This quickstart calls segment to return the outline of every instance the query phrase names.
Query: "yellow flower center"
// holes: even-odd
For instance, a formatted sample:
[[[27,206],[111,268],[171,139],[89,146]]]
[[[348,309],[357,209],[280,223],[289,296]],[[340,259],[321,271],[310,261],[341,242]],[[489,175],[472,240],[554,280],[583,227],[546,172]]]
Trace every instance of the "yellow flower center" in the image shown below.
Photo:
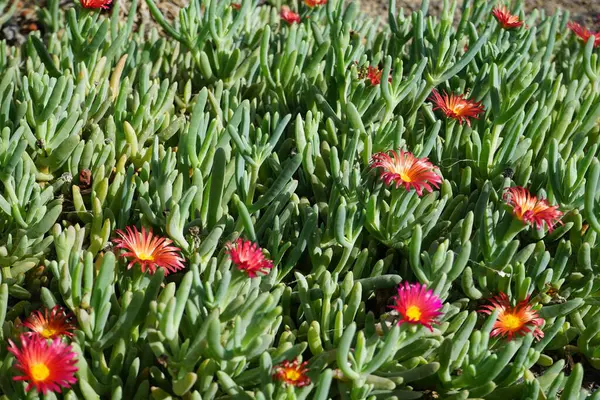
[[[40,333],[43,337],[48,338],[46,339],[51,338],[56,334],[56,330],[53,329],[48,327],[45,327]]]
[[[452,110],[455,114],[460,115],[465,108],[465,103],[456,103],[452,108]]]
[[[142,261],[154,261],[154,257],[152,253],[148,254],[142,251],[141,251],[137,253],[137,258]]]
[[[422,313],[419,307],[412,305],[407,308],[406,312],[406,316],[409,321],[419,321],[421,317]]]
[[[409,182],[408,183],[412,182],[412,180],[410,176],[404,172],[401,172],[400,175],[401,179],[405,182]]]
[[[503,319],[503,324],[506,330],[514,331],[519,329],[523,326],[521,319],[517,316],[513,314],[506,314]]]
[[[46,380],[49,376],[50,375],[50,371],[48,367],[43,363],[34,363],[30,368],[30,374],[33,380],[36,381],[42,381]]]
[[[290,380],[291,381],[298,381],[303,376],[295,369],[294,369],[288,368],[290,369],[286,369],[285,373],[286,379]]]

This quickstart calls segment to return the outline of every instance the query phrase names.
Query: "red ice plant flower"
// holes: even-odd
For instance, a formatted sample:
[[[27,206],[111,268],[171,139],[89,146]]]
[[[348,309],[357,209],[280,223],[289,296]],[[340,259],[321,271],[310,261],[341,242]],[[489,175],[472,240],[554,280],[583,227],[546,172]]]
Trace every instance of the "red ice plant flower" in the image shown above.
[[[112,2],[112,0],[80,0],[81,6],[88,9],[108,9],[109,7]]]
[[[567,26],[570,30],[582,40],[587,43],[590,37],[594,37],[594,47],[600,47],[600,32],[595,32],[591,31],[577,23],[573,22],[568,22]]]
[[[443,305],[441,299],[430,290],[428,290],[426,286],[419,283],[413,284],[405,282],[404,285],[400,284],[398,290],[398,295],[393,297],[395,304],[390,307],[398,312],[401,317],[399,324],[405,323],[422,325],[433,331],[432,324],[437,322],[436,318],[443,314],[440,311]]]
[[[242,9],[241,8],[241,4],[239,3],[231,3],[230,5],[233,9],[238,10]]]
[[[528,298],[516,304],[516,306],[511,306],[510,300],[505,293],[500,292],[498,296],[493,297],[490,301],[490,305],[483,306],[480,312],[489,315],[493,313],[496,309],[500,310],[496,321],[491,332],[491,336],[506,337],[509,341],[516,337],[525,335],[533,330],[533,336],[538,340],[543,338],[544,334],[540,327],[544,324],[544,319],[540,317],[536,311],[528,304],[529,300]]]
[[[228,244],[226,252],[228,253],[232,261],[240,271],[246,272],[250,278],[253,278],[263,274],[267,274],[273,267],[272,261],[267,259],[264,255],[261,248],[255,243],[240,238],[234,243]]]
[[[19,381],[25,381],[29,383],[25,389],[28,393],[34,386],[38,393],[56,392],[60,393],[62,388],[68,388],[73,384],[77,382],[75,375],[77,371],[76,362],[76,353],[72,351],[72,347],[62,342],[60,338],[56,338],[50,343],[45,339],[39,336],[33,336],[29,338],[22,334],[20,350],[9,338],[9,344],[8,351],[12,353],[16,359],[15,368],[22,372],[23,375],[14,376],[12,380]]]
[[[376,86],[380,84],[382,76],[383,70],[377,67],[369,66],[367,67],[363,67],[358,69],[358,75],[359,79],[364,79],[370,82],[371,86]],[[388,77],[388,82],[392,81],[391,73]],[[359,64],[356,61],[355,64]]]
[[[146,231],[144,227],[140,233],[134,225],[133,229],[130,227],[126,227],[126,233],[121,230],[115,232],[121,237],[114,240],[116,244],[115,248],[121,248],[127,250],[122,256],[132,258],[127,268],[131,269],[135,263],[140,264],[142,272],[148,270],[150,274],[154,273],[158,267],[165,269],[165,276],[170,273],[175,272],[184,268],[183,259],[179,253],[180,249],[172,245],[171,239],[153,235],[152,231]]]
[[[492,14],[503,29],[511,29],[520,27],[523,25],[523,21],[520,21],[518,15],[512,15],[508,9],[505,5],[494,8],[492,11]]]
[[[307,362],[299,363],[297,359],[290,363],[287,360],[275,367],[274,377],[278,380],[289,385],[297,387],[301,387],[309,385],[311,382],[310,378],[306,374],[309,370],[306,368]]]
[[[312,8],[318,6],[325,5],[327,2],[327,0],[304,0],[304,1],[307,6]]]
[[[374,86],[379,85],[381,80],[382,74],[383,71],[378,68],[370,66],[369,66],[367,71],[366,78],[366,79],[370,81],[371,85]]]
[[[69,331],[75,330],[75,326],[70,322],[70,317],[61,306],[55,305],[51,311],[45,309],[43,314],[39,311],[33,311],[23,324],[26,327],[32,331],[22,334],[27,337],[38,336],[45,339],[53,339],[63,336],[73,337],[73,333]]]
[[[467,126],[471,127],[470,118],[478,119],[480,114],[485,111],[480,102],[466,99],[462,95],[448,94],[445,91],[442,96],[436,89],[434,89],[429,99],[435,104],[433,110],[440,110],[449,118],[455,119],[461,124],[466,121]]]
[[[395,183],[397,189],[401,184],[408,190],[414,188],[420,197],[423,193],[423,187],[430,192],[433,192],[432,186],[438,189],[442,179],[438,174],[434,172],[435,166],[425,158],[418,158],[411,153],[400,150],[398,151],[392,150],[386,153],[384,152],[377,153],[373,155],[370,165],[372,169],[378,168],[382,169],[380,177],[387,186]]]
[[[533,225],[536,229],[542,229],[544,222],[548,228],[548,231],[551,232],[557,223],[562,224],[561,218],[563,214],[558,208],[558,206],[550,206],[546,199],[539,199],[531,194],[528,190],[522,187],[509,187],[504,195],[505,200],[513,209],[514,216],[525,223]]]
[[[282,6],[281,9],[280,13],[280,17],[288,23],[291,24],[296,23],[300,23],[301,21],[299,14],[298,14],[294,12],[287,6]]]

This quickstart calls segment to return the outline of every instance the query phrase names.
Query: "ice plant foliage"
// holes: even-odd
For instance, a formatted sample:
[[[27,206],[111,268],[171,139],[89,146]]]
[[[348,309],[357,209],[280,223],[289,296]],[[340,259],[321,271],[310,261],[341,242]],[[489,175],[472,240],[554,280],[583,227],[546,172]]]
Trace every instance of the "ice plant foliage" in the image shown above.
[[[518,336],[523,336],[533,331],[533,336],[538,340],[544,337],[544,333],[540,328],[544,323],[544,319],[540,317],[536,311],[532,309],[528,299],[519,302],[513,307],[508,297],[505,293],[501,292],[490,300],[490,305],[483,306],[480,312],[489,315],[493,313],[496,309],[500,310],[497,319],[491,332],[491,336],[506,337],[509,341]]]
[[[112,2],[112,0],[80,0],[81,2],[82,7],[89,9],[108,9],[110,5]]]
[[[429,99],[434,105],[433,111],[440,110],[449,118],[455,119],[461,124],[465,123],[470,127],[471,125],[470,118],[479,119],[479,115],[485,111],[481,103],[471,100],[465,99],[463,95],[448,94],[444,91],[442,96],[436,89],[434,89]]]
[[[26,389],[27,393],[34,386],[38,393],[56,392],[60,393],[62,388],[68,388],[73,384],[77,382],[75,375],[77,368],[75,365],[77,361],[76,354],[72,351],[72,347],[62,342],[60,338],[55,338],[51,343],[41,337],[37,336],[29,337],[22,335],[20,349],[9,338],[9,344],[8,351],[12,353],[16,359],[15,368],[22,372],[22,375],[14,376],[12,380],[19,381],[24,381],[28,382]]]
[[[600,46],[600,32],[591,31],[579,24],[574,22],[570,22],[566,25],[570,30],[582,40],[587,43],[588,40],[592,37],[594,37],[594,46],[595,48]]]
[[[26,336],[39,336],[46,339],[52,339],[64,336],[72,337],[74,335],[71,331],[75,329],[75,326],[70,322],[71,318],[62,307],[55,305],[51,311],[45,308],[44,313],[34,310],[23,324],[26,327],[31,331],[23,334]]]
[[[558,208],[558,206],[550,206],[546,199],[539,199],[531,194],[528,190],[522,187],[512,187],[507,189],[504,195],[505,200],[513,209],[514,216],[525,223],[533,225],[536,229],[542,229],[544,222],[548,228],[548,231],[551,232],[557,223],[562,224],[561,218],[563,214]]]
[[[147,231],[142,227],[141,234],[134,225],[134,228],[126,227],[126,232],[119,230],[115,231],[120,238],[115,239],[116,248],[126,249],[126,252],[122,254],[123,257],[132,258],[127,268],[130,269],[136,264],[140,265],[143,273],[147,271],[152,274],[159,268],[165,269],[165,275],[175,272],[184,268],[184,259],[179,253],[180,249],[172,245],[171,239],[153,235],[152,231]]]
[[[313,7],[325,5],[327,2],[327,0],[305,0],[305,4],[309,7]]]
[[[405,323],[422,325],[433,331],[432,324],[437,323],[437,317],[443,314],[440,311],[443,305],[441,299],[425,286],[419,283],[413,284],[406,282],[398,287],[398,296],[393,297],[394,304],[389,307],[399,312],[401,317],[399,324]]]
[[[66,0],[38,1],[0,0],[0,330],[0,400],[79,398],[241,398],[271,399],[402,398],[555,398],[600,399],[599,394],[581,396],[583,368],[600,367],[594,320],[600,311],[597,295],[600,222],[599,87],[598,24],[570,24],[565,12],[529,12],[523,1],[474,0],[458,10],[454,1],[427,2],[409,17],[394,7],[383,22],[369,19],[356,0],[185,0]],[[576,347],[578,353],[571,373],[558,373],[569,357],[565,349]],[[45,31],[25,37],[32,22],[44,22]],[[49,8],[37,17],[32,3],[46,4]],[[135,5],[152,20],[136,18]]]
[[[273,262],[265,257],[261,248],[257,244],[250,241],[240,238],[235,242],[227,245],[227,251],[232,261],[240,271],[247,273],[250,278],[256,277],[260,275],[267,274],[273,267]]]
[[[299,23],[301,22],[300,15],[292,11],[289,7],[285,5],[281,7],[280,16],[283,20],[285,20],[288,24]]]
[[[433,171],[437,168],[426,158],[418,158],[411,153],[400,150],[396,151],[392,150],[387,153],[383,152],[377,153],[373,155],[370,165],[371,169],[381,168],[380,179],[387,185],[395,184],[396,188],[403,185],[407,191],[414,188],[420,197],[423,193],[423,189],[433,192],[432,186],[438,189],[442,180],[441,176]]]
[[[307,362],[300,363],[297,359],[290,363],[290,362],[286,360],[279,365],[275,367],[274,377],[278,380],[289,385],[297,387],[301,387],[309,385],[311,382],[310,378],[306,374],[309,370],[306,368]]]
[[[492,12],[493,15],[503,29],[512,29],[520,27],[523,25],[523,21],[520,21],[518,15],[512,15],[508,9],[504,4],[503,6],[499,6],[493,9]]]

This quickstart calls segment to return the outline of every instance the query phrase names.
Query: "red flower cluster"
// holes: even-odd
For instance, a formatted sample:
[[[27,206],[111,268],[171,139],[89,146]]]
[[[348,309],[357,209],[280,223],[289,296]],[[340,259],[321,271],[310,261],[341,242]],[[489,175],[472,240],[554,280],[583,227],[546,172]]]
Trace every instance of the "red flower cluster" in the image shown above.
[[[534,337],[538,339],[543,338],[544,335],[540,328],[544,324],[544,319],[539,317],[538,313],[532,309],[531,305],[528,304],[529,299],[519,302],[514,307],[510,305],[510,300],[506,294],[501,292],[498,296],[493,297],[490,301],[491,305],[483,306],[480,312],[489,315],[493,313],[496,309],[500,310],[492,331],[491,336],[507,337],[508,341],[516,337],[525,335],[533,330]]]
[[[380,84],[382,76],[383,70],[377,67],[369,66],[367,67],[363,67],[358,69],[358,75],[359,79],[364,79],[370,82],[371,86],[376,86]],[[392,81],[391,73],[388,78],[388,82]]]
[[[582,40],[587,43],[588,40],[592,37],[594,37],[594,46],[595,48],[600,46],[600,32],[595,32],[591,31],[577,23],[573,22],[568,22],[567,26],[570,30]]]
[[[370,165],[371,169],[381,168],[382,170],[380,177],[386,185],[395,184],[397,189],[402,184],[407,191],[414,187],[420,197],[423,193],[423,189],[433,192],[432,186],[438,188],[443,179],[434,170],[437,168],[426,158],[417,158],[411,153],[400,150],[397,152],[392,150],[387,153],[381,152],[373,155]]]
[[[519,20],[519,17],[516,15],[512,15],[506,6],[500,6],[502,7],[497,7],[493,9],[492,13],[500,25],[504,29],[512,29],[517,28],[522,26],[524,22]]]
[[[50,312],[46,308],[43,314],[39,311],[34,311],[22,325],[31,331],[24,333],[24,336],[29,337],[37,336],[44,339],[52,339],[59,338],[62,336],[72,337],[74,335],[71,331],[75,329],[75,327],[71,322],[71,318],[62,307],[56,305]]]
[[[294,12],[287,6],[282,6],[280,13],[280,17],[289,24],[300,23],[301,21],[299,14],[298,14]]]
[[[165,275],[182,269],[185,267],[183,263],[184,259],[179,254],[180,249],[172,245],[172,240],[155,235],[150,231],[146,231],[144,227],[140,233],[134,225],[133,229],[130,227],[126,227],[126,233],[120,230],[115,231],[121,237],[114,240],[116,244],[115,248],[121,248],[127,250],[122,256],[132,258],[127,268],[131,269],[136,263],[140,265],[143,273],[147,270],[152,274],[156,271],[157,267],[165,269]]]
[[[539,199],[531,194],[528,190],[522,187],[509,187],[504,195],[505,200],[513,209],[513,213],[519,220],[532,225],[538,229],[542,229],[544,222],[548,228],[548,231],[551,232],[557,223],[563,224],[560,220],[563,214],[558,208],[558,206],[550,206],[545,199]]]
[[[429,99],[435,104],[433,110],[440,110],[449,118],[455,119],[461,124],[466,121],[467,126],[471,127],[470,118],[478,119],[480,114],[481,114],[485,111],[480,102],[465,99],[463,95],[447,94],[445,91],[442,96],[438,91],[434,89]]]
[[[273,267],[272,261],[267,259],[264,255],[261,248],[255,243],[239,238],[235,243],[227,245],[227,251],[232,261],[237,267],[240,270],[247,273],[250,278],[256,277],[263,274],[267,274]]]
[[[324,5],[327,3],[327,0],[305,0],[305,4],[309,7],[313,8],[314,7]]]
[[[112,2],[112,0],[80,0],[81,4],[81,6],[87,9],[108,9],[109,7]]]
[[[60,393],[62,388],[68,388],[77,381],[75,374],[78,370],[75,365],[77,362],[76,355],[71,346],[66,344],[58,337],[49,343],[45,338],[38,336],[29,337],[21,335],[21,349],[9,339],[8,351],[14,355],[16,359],[15,368],[21,371],[22,375],[14,376],[12,380],[29,382],[25,390],[29,392],[34,386],[38,393],[56,392]]]
[[[398,295],[394,298],[395,304],[390,307],[398,312],[401,317],[399,324],[405,323],[422,325],[433,331],[432,325],[442,313],[440,311],[443,305],[441,299],[425,286],[419,283],[413,284],[406,282],[403,285],[401,284],[398,289]]]
[[[306,374],[309,370],[306,368],[307,362],[299,363],[297,359],[292,362],[285,361],[275,368],[275,372],[274,377],[278,380],[291,386],[299,387],[308,386],[311,382],[310,378]]]

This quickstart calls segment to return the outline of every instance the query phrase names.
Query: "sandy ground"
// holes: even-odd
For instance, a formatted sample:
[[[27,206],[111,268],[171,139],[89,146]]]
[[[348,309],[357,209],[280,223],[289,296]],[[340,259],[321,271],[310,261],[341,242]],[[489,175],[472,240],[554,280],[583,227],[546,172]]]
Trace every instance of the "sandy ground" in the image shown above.
[[[545,9],[549,14],[553,14],[557,8],[568,9],[571,13],[571,19],[584,24],[589,30],[600,31],[600,0],[525,0],[527,11],[536,8]],[[18,1],[16,13],[13,18],[0,28],[0,40],[5,39],[10,43],[22,43],[25,39],[28,32],[41,28],[38,23],[37,8],[45,5],[46,0],[14,0]],[[382,21],[387,21],[389,0],[358,0],[363,11],[369,15],[382,17]],[[179,8],[187,4],[189,0],[155,0],[164,15],[169,19],[176,18]],[[136,23],[143,22],[147,24],[153,23],[145,1],[141,0],[138,3],[138,17]],[[421,0],[396,0],[397,8],[403,7],[405,14],[419,9],[421,5]],[[434,14],[439,13],[443,5],[443,0],[430,0],[429,13]],[[121,10],[128,10],[131,0],[112,0],[119,3]],[[61,7],[69,7],[73,5],[73,0],[59,0]]]
[[[536,8],[546,10],[547,13],[552,14],[559,8],[569,10],[573,20],[586,24],[590,30],[600,30],[600,0],[525,0],[526,11],[529,11]],[[388,0],[362,0],[361,6],[369,15],[387,17],[388,9]],[[421,0],[396,0],[397,8],[403,7],[405,12],[418,10],[421,6]],[[429,12],[433,14],[441,12],[443,0],[430,0]]]

